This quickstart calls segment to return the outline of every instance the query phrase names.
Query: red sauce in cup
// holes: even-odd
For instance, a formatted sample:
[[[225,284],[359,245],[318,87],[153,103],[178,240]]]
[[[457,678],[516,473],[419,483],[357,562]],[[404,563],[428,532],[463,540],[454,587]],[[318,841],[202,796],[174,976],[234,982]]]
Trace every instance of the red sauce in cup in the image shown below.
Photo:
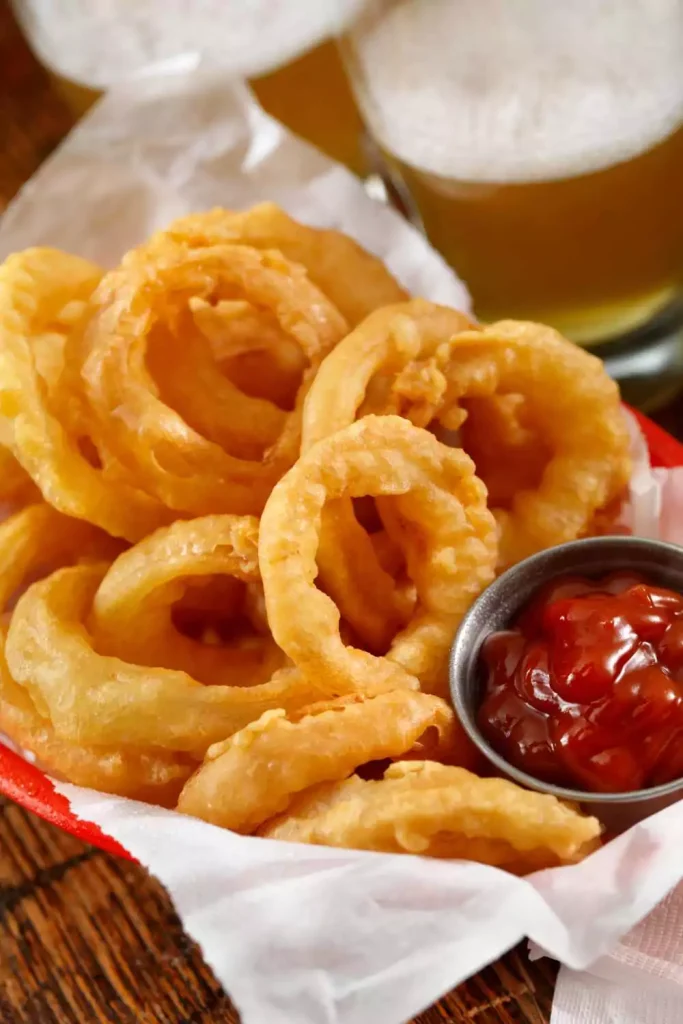
[[[634,791],[683,777],[683,595],[650,584],[633,573],[621,573],[596,581],[563,576],[540,590],[507,631],[490,634],[481,650],[485,684],[477,721],[487,741],[510,763],[541,780],[576,789],[607,793]]]

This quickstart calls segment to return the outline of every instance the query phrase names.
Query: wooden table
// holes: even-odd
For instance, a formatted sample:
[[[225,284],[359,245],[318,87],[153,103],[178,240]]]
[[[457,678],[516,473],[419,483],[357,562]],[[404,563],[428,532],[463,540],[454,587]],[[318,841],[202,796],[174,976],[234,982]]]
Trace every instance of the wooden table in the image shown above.
[[[164,889],[142,869],[89,847],[5,800],[0,805],[0,1023],[9,1024],[234,1024],[240,1019],[230,1001],[182,929]],[[5,151],[0,154],[0,210],[71,127],[72,117],[51,82],[25,46],[4,0],[0,0],[0,133]],[[544,1024],[548,1023],[557,966],[546,960],[531,964],[521,946],[456,989],[416,1019],[416,1024]],[[680,406],[673,406],[664,415],[669,430],[683,421]]]

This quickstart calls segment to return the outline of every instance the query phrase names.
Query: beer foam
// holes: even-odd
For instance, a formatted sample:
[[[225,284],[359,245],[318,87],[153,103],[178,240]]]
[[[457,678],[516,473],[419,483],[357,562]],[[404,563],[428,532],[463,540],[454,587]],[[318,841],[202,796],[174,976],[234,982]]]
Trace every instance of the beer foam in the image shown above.
[[[152,68],[171,71],[189,68],[201,62],[211,64],[239,77],[254,77],[287,63],[335,33],[357,11],[364,0],[128,0],[72,0],[68,3],[56,3],[52,0],[15,0],[15,12],[32,46],[44,64],[66,78],[86,86],[103,88]]]
[[[380,144],[406,164],[444,177],[481,182],[523,182],[566,177],[594,171],[631,158],[666,138],[683,122],[683,0],[472,0],[405,0],[391,6],[374,4],[357,20],[349,37],[356,85],[364,115]]]

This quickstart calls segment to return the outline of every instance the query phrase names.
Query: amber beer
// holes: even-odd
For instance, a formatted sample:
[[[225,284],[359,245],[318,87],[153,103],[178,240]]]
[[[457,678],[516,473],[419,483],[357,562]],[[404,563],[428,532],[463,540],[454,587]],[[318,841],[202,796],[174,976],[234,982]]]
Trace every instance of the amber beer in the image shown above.
[[[683,0],[573,0],[569,5],[533,0],[510,4],[507,0],[380,0],[371,2],[341,43],[363,114],[393,168],[406,185],[428,236],[468,284],[479,316],[486,321],[508,316],[549,321],[579,342],[594,343],[613,338],[651,319],[680,292],[683,275],[683,76],[679,49],[683,36]]]
[[[264,75],[250,79],[250,84],[259,101],[266,111],[293,131],[360,175],[365,175],[367,168],[363,147],[364,127],[335,43],[330,41],[325,41],[296,59]]]

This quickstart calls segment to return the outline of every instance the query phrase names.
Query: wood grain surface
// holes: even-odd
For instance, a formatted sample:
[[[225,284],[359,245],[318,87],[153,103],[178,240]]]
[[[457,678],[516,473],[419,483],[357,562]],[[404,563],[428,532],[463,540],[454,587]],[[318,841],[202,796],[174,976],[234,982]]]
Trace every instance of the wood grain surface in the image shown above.
[[[199,950],[184,933],[165,890],[142,869],[83,844],[9,802],[0,802],[0,1023],[5,1024],[238,1024],[239,1018],[231,1002],[202,959]],[[73,116],[54,84],[26,47],[5,0],[0,1],[0,211],[72,126]],[[548,1024],[557,965],[545,960],[531,965],[522,948],[510,952],[416,1018],[416,1024]],[[669,428],[681,420],[678,404],[665,422]]]

